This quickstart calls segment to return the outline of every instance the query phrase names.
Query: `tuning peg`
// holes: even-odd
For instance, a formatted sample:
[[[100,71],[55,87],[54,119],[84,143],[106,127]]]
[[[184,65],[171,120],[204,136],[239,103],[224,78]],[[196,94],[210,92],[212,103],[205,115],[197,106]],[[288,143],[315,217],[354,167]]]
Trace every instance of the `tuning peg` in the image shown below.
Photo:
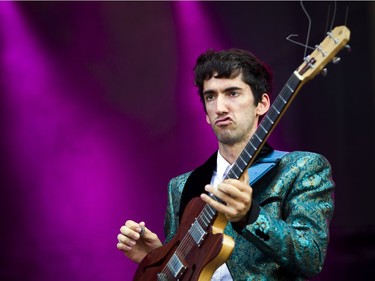
[[[328,68],[323,68],[320,73],[322,73],[320,74],[324,77],[327,77],[328,70],[326,69]]]
[[[340,62],[341,60],[341,58],[339,57],[334,57],[332,60],[333,63],[336,64]]]
[[[347,44],[347,46],[346,44],[344,48],[349,52],[351,52],[352,49],[351,49],[350,45]]]

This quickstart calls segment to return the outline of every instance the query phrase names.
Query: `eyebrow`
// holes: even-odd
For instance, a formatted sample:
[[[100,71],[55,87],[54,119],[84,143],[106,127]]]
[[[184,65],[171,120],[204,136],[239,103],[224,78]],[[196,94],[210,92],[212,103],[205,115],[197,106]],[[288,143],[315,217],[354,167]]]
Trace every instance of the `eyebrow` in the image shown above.
[[[242,88],[240,87],[232,86],[234,87],[231,87],[224,89],[223,93],[228,92],[235,90],[242,90]],[[213,94],[217,92],[218,91],[212,90],[206,90],[208,91],[204,91],[203,94],[204,95],[209,94]]]

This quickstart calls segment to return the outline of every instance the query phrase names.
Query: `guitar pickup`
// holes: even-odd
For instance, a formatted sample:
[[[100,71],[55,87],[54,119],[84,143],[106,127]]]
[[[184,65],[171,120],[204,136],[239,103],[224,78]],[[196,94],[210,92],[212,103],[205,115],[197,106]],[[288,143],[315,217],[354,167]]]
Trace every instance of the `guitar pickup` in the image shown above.
[[[207,234],[207,232],[203,229],[201,225],[197,219],[195,219],[194,223],[192,223],[190,230],[189,228],[189,233],[194,240],[197,245],[200,246],[204,240],[204,239]]]

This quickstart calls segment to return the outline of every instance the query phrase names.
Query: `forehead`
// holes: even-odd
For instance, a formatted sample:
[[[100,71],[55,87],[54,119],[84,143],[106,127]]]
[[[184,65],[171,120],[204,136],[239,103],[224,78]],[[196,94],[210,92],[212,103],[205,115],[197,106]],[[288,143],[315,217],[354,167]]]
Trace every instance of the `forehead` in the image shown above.
[[[214,74],[210,79],[204,81],[203,86],[203,93],[215,91],[215,92],[220,91],[224,91],[227,89],[234,88],[245,89],[249,88],[250,90],[250,86],[244,82],[242,78],[242,74],[232,78],[216,78]]]

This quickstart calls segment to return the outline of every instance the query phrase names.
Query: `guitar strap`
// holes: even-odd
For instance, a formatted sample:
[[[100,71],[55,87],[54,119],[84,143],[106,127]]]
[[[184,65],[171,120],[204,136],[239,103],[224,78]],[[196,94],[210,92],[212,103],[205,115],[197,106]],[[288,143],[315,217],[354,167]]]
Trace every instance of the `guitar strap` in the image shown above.
[[[216,167],[217,152],[215,152],[205,163],[193,171],[187,180],[184,187],[181,198],[180,203],[180,209],[178,215],[181,221],[182,214],[185,208],[188,203],[192,198],[200,196],[201,193],[205,192],[204,187],[207,184],[211,181],[212,174]],[[254,185],[260,179],[269,172],[277,165],[280,160],[287,152],[273,150],[266,142],[255,162],[248,170],[250,182],[250,185]]]
[[[274,150],[265,158],[260,158],[257,162],[248,169],[249,177],[250,181],[250,185],[253,185],[273,168],[277,165],[281,158],[289,152]]]

